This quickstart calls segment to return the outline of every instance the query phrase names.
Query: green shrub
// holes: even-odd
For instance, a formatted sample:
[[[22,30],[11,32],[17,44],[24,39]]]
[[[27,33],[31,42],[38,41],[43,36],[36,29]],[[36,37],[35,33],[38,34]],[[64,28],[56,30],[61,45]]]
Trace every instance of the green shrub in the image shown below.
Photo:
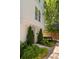
[[[37,37],[38,41],[36,42],[38,43],[42,42],[40,41],[44,39],[43,38],[42,30],[41,28]]]
[[[24,53],[24,48],[25,50],[27,46],[25,42],[23,43],[21,43],[20,46],[20,59]]]
[[[43,39],[40,44],[50,47],[51,47],[57,43],[55,42],[51,40],[52,41],[45,39]]]
[[[31,25],[28,29],[27,38],[26,42],[28,45],[32,45],[34,42],[34,33],[31,27]]]
[[[23,59],[43,59],[44,56],[45,58],[46,54],[47,56],[48,50],[47,48],[39,48],[39,47],[35,45],[30,45],[32,46],[28,46],[25,50],[24,48],[24,53],[22,57],[20,58]]]

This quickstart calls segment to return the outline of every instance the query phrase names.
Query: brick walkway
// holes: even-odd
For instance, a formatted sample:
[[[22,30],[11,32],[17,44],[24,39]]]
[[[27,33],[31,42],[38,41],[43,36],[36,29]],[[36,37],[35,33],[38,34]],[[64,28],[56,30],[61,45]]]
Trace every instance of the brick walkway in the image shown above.
[[[49,57],[48,59],[59,59],[59,46],[55,46],[55,48],[53,52]]]

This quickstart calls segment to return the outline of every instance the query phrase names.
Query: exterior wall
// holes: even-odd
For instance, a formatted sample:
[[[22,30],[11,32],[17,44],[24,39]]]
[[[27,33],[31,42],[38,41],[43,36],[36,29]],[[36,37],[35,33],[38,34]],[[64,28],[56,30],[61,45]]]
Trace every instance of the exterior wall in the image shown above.
[[[21,1],[20,6],[21,4],[20,9],[21,7],[20,12],[20,39],[23,43],[26,39],[27,31],[29,26],[32,26],[35,34],[35,43],[37,39],[36,37],[38,36],[36,35],[37,33],[40,29],[44,29],[44,19],[42,14],[43,12],[43,1],[41,0],[41,1],[40,5],[38,1],[40,0],[36,1],[38,0],[21,0],[20,3]],[[41,22],[40,22],[36,20],[35,19],[35,6],[37,6],[41,13]],[[42,9],[41,10],[41,8],[42,8]]]

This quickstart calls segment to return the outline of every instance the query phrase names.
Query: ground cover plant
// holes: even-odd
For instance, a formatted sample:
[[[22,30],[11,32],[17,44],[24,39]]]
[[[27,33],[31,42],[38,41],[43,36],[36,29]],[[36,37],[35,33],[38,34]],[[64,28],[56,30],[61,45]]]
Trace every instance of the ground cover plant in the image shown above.
[[[27,45],[23,43],[20,47],[20,59],[43,59],[48,53],[48,49],[46,48],[41,48],[36,45]]]
[[[50,47],[54,46],[56,43],[56,41],[54,40],[45,39],[41,40],[41,43],[40,44]]]

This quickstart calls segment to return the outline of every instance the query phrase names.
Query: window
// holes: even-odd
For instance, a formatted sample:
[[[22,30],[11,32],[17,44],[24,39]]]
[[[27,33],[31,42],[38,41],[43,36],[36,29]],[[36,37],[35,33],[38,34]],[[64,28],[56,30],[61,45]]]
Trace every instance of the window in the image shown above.
[[[40,22],[41,15],[40,10],[39,13],[39,20]]]
[[[40,0],[39,1],[40,3]]]
[[[39,8],[35,7],[35,20],[36,20],[40,21],[41,17],[41,15],[40,10],[37,9]]]
[[[37,21],[37,16],[38,12],[37,14],[38,10],[36,6],[35,8],[35,18]]]

